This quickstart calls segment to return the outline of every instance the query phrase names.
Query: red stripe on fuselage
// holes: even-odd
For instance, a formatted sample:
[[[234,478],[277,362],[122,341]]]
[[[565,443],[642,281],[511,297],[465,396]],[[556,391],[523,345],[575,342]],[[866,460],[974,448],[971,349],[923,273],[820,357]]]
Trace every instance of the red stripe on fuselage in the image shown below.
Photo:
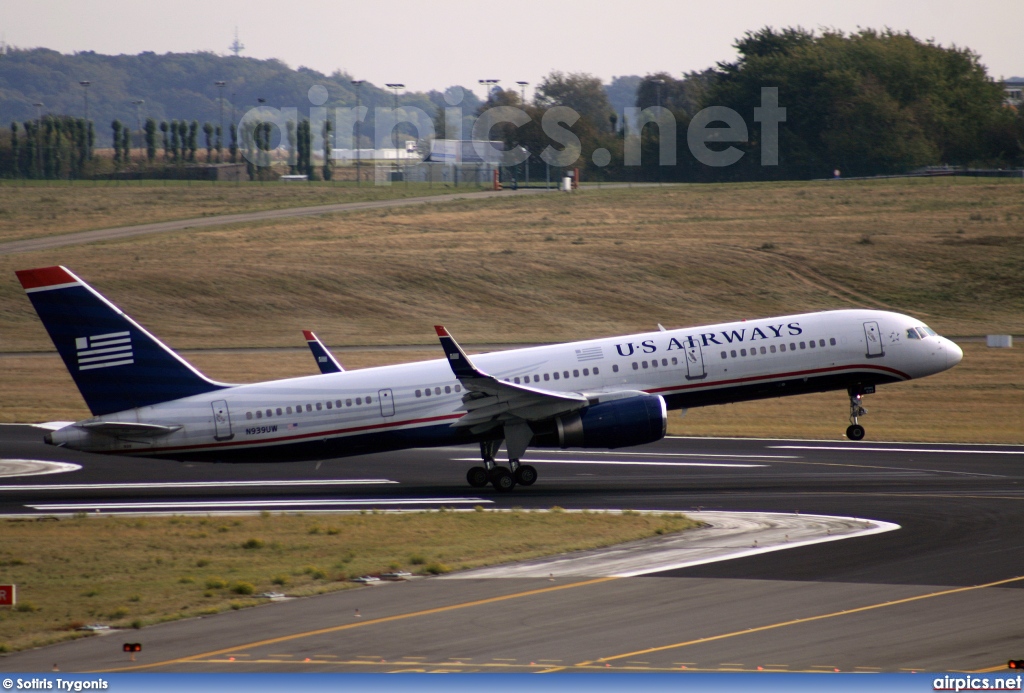
[[[261,446],[291,441],[329,436],[338,436],[350,433],[412,425],[460,418],[465,414],[450,414],[435,417],[395,422],[390,422],[324,431],[320,431],[269,439],[264,439],[179,446],[149,449],[144,451],[121,451],[117,450],[111,451],[107,454],[126,454],[132,456],[139,456],[141,452],[148,453],[159,453],[175,451],[192,451],[215,448],[222,448],[255,445]],[[284,426],[288,424],[278,424]]]

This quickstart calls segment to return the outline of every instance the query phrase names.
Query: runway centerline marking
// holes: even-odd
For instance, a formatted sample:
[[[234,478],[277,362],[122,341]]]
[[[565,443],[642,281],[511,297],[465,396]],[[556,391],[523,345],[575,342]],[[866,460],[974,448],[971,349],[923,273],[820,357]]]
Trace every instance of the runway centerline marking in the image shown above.
[[[169,482],[157,482],[52,484],[0,485],[0,491],[81,490],[135,490],[211,488],[264,487],[271,489],[276,487],[323,486],[372,485],[379,484],[397,484],[397,481],[385,479],[370,479],[332,480],[316,479],[318,480],[216,481]]]
[[[553,459],[524,459],[519,461],[524,464],[540,463],[547,464],[584,464],[617,466],[654,466],[677,467],[705,467],[728,468],[760,468],[768,466],[763,464],[724,463],[706,462],[677,462],[655,461],[607,460],[575,460]],[[450,458],[454,461],[479,461],[479,457],[466,457],[464,458]],[[508,461],[499,459],[495,462],[501,463]]]
[[[99,670],[90,673],[108,673],[139,670],[190,662],[247,649],[267,646],[299,639],[388,623],[419,617],[426,616],[532,596],[603,583],[620,579],[613,577],[603,577],[584,581],[520,592],[401,614],[292,634],[165,661],[128,667]]]
[[[550,454],[585,455],[610,455],[626,457],[667,457],[690,458],[721,458],[744,459],[801,459],[801,456],[772,454],[771,455],[735,453],[669,453],[647,452],[603,451],[598,450],[576,451],[551,449],[544,451]]]
[[[964,449],[920,448],[901,448],[846,446],[817,446],[795,445],[772,445],[766,447],[774,449],[813,450],[888,452],[931,453],[958,454],[1003,455],[1024,455],[1024,451],[992,450]]]
[[[870,611],[932,598],[973,591],[1024,581],[1024,575],[978,585],[950,589],[889,601],[813,616],[794,619],[772,624],[661,646],[585,661],[571,666],[584,667],[597,663],[601,663],[635,657],[655,652],[659,652],[746,635],[842,616]]]
[[[296,500],[268,500],[169,502],[79,503],[66,503],[26,505],[30,508],[42,511],[139,510],[193,509],[197,510],[217,508],[259,507],[271,508],[317,506],[411,505],[443,505],[493,503],[493,500],[478,498],[424,498],[420,499],[356,499],[336,500],[318,499]]]

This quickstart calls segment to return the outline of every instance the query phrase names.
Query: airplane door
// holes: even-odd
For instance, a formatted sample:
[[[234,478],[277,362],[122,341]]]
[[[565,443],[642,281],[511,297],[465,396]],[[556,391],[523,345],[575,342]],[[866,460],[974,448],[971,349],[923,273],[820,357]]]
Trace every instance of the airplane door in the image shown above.
[[[700,343],[691,340],[685,350],[685,354],[687,370],[686,378],[690,380],[706,378],[706,373],[702,353],[702,349]]]
[[[873,321],[864,323],[864,327],[867,349],[866,357],[870,358],[884,356],[884,350],[881,339],[878,323]]]
[[[394,416],[395,412],[392,390],[390,389],[383,389],[378,391],[381,415],[385,417]]]
[[[214,436],[216,440],[230,440],[233,436],[231,425],[230,414],[226,400],[219,400],[211,403],[215,428],[215,434]]]

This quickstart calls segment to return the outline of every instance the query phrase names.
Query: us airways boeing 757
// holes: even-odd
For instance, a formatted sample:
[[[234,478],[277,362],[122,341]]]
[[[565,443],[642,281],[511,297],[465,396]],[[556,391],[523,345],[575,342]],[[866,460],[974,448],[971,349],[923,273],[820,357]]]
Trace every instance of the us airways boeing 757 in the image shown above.
[[[537,469],[520,461],[529,447],[615,448],[655,442],[665,435],[668,410],[832,390],[846,390],[850,399],[849,439],[864,438],[862,397],[880,385],[923,377],[952,368],[963,358],[960,348],[911,316],[877,310],[839,310],[613,337],[468,356],[443,326],[436,327],[444,359],[242,385],[211,381],[65,267],[46,267],[16,273],[92,413],[92,417],[46,433],[46,443],[97,453],[203,461],[282,461],[331,458],[405,448],[479,443],[483,462],[466,473],[470,486],[506,490],[536,482]],[[504,441],[510,467],[495,464],[495,455]]]

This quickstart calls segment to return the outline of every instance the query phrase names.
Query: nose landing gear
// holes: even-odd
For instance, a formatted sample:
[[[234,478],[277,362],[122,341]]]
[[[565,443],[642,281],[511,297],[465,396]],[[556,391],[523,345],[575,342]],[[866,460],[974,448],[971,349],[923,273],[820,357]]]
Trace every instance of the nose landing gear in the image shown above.
[[[851,388],[848,390],[850,398],[850,420],[851,424],[846,430],[846,435],[848,439],[855,441],[861,441],[865,436],[865,428],[858,423],[859,417],[866,415],[867,411],[862,405],[862,398],[864,394],[869,394],[874,392],[874,386],[872,386],[857,388]]]

